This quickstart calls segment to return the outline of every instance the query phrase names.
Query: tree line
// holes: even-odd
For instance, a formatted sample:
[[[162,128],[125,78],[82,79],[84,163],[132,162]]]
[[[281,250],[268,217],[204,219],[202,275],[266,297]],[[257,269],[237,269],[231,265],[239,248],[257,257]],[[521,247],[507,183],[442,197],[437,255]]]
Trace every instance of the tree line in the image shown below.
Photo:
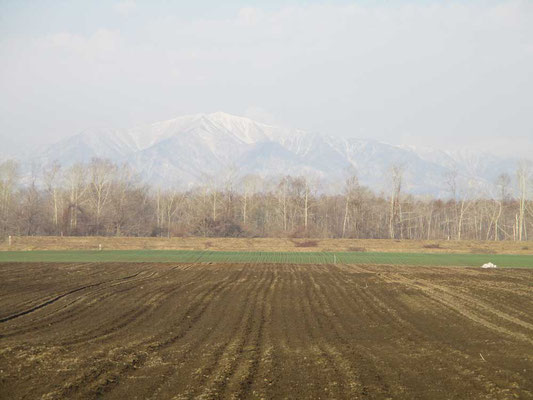
[[[33,172],[30,178],[21,176],[18,162],[10,160],[0,163],[0,236],[17,235],[57,235],[162,236],[287,237],[351,238],[511,240],[526,240],[533,232],[533,200],[528,196],[532,187],[532,167],[526,162],[520,164],[514,177],[501,174],[489,190],[474,182],[468,181],[455,170],[442,178],[449,194],[445,199],[410,195],[403,191],[404,166],[392,165],[386,177],[388,191],[376,193],[361,185],[354,171],[347,171],[345,180],[336,185],[328,184],[328,190],[323,190],[319,181],[305,176],[287,176],[265,179],[255,175],[239,176],[233,169],[219,177],[205,176],[204,183],[188,189],[164,188],[147,185],[128,165],[117,165],[108,160],[95,158],[88,163],[77,164],[64,168],[57,163],[51,164],[38,174]]]

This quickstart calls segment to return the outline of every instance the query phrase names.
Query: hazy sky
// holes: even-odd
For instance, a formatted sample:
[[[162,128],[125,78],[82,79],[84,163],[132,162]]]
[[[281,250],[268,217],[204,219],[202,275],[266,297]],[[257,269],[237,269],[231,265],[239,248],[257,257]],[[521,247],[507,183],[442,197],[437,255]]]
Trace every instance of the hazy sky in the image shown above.
[[[220,111],[249,116],[257,120],[331,134],[374,138],[394,143],[448,147],[475,146],[507,154],[529,155],[533,150],[533,1],[236,1],[48,1],[0,0],[0,135],[4,143],[13,142],[9,147],[36,145],[65,137],[93,127],[128,127],[191,113]]]

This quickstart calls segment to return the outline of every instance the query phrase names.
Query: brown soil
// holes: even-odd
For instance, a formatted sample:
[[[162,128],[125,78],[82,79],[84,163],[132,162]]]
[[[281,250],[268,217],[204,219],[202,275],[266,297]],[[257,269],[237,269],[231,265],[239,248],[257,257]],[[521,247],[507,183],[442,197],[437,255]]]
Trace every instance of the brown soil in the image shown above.
[[[140,399],[238,398],[345,399],[533,399],[533,270],[491,270],[426,267],[319,265],[254,265],[94,264],[0,264],[0,399],[50,399],[81,398]]]
[[[57,237],[51,236],[39,237],[12,237],[12,246],[8,245],[7,239],[0,243],[0,251],[5,250],[77,250],[98,249],[101,243],[103,250],[169,249],[224,251],[270,251],[281,252],[285,251],[314,252],[318,251],[327,252],[355,251],[437,253],[511,254],[533,254],[533,242],[493,241],[427,241],[376,239],[299,239],[277,238],[214,238],[192,237],[158,238],[114,237]]]

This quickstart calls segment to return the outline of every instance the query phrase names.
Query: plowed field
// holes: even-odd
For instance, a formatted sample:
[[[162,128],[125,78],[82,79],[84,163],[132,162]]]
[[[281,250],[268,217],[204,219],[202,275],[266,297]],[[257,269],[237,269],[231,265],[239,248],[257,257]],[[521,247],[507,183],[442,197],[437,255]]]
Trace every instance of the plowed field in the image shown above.
[[[533,399],[533,270],[524,269],[487,270],[464,268],[355,265],[78,263],[74,264],[0,263],[0,399],[53,399],[76,398],[148,399],[228,398],[355,399],[359,398],[430,399]]]

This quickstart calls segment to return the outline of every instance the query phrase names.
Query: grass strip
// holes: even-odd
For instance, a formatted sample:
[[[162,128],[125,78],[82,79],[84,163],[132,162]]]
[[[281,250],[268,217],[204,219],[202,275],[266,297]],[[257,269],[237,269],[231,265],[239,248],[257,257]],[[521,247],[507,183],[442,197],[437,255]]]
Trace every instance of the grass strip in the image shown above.
[[[40,251],[10,251],[0,252],[0,262],[192,262],[264,263],[324,264],[342,263],[349,264],[376,264],[430,266],[463,266],[478,267],[487,262],[491,262],[501,267],[508,267],[533,268],[533,255],[471,254],[447,254],[407,253],[363,252],[299,252],[255,252],[180,250],[124,250],[82,251],[73,250],[61,251]]]

